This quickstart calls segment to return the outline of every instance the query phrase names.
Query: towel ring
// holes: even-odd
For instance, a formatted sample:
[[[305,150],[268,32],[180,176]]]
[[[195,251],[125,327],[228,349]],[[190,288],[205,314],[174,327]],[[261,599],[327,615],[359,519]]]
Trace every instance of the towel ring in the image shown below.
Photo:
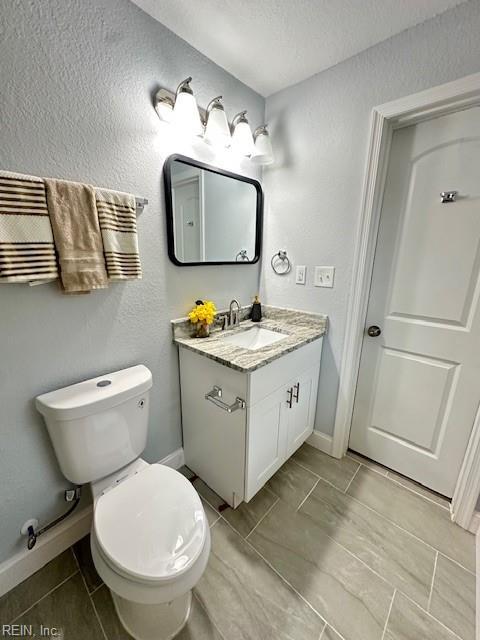
[[[237,254],[235,260],[236,262],[245,261],[249,262],[250,261],[247,254],[247,250],[245,249],[241,249]]]
[[[284,275],[288,274],[291,270],[291,263],[289,258],[288,258],[286,250],[279,250],[279,252],[273,255],[271,259],[271,266],[274,272],[278,275]],[[278,270],[278,266],[281,266],[277,263],[279,262],[284,265],[282,270]]]

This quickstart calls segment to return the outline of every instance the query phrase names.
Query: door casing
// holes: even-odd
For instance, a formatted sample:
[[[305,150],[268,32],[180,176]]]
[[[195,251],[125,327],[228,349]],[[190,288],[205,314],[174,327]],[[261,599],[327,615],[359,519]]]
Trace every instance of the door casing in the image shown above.
[[[353,411],[355,391],[357,382],[375,250],[393,130],[456,111],[480,105],[480,72],[455,81],[426,90],[404,98],[375,107],[372,111],[371,126],[360,215],[356,234],[353,275],[348,308],[344,350],[342,358],[337,407],[331,451],[332,455],[341,458],[347,450]],[[451,504],[451,518],[466,530],[475,528],[474,512],[480,489],[480,408],[474,424]]]

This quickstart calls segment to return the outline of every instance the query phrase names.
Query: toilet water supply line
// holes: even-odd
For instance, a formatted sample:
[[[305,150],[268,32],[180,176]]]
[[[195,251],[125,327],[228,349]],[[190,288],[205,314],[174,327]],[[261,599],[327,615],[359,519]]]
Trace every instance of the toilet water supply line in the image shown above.
[[[73,502],[72,506],[63,514],[48,524],[36,531],[32,525],[28,526],[27,532],[28,536],[27,546],[28,550],[32,550],[36,543],[38,537],[52,528],[61,522],[73,512],[79,504],[81,496],[81,486],[75,487],[77,488],[65,490],[64,497],[66,502]]]

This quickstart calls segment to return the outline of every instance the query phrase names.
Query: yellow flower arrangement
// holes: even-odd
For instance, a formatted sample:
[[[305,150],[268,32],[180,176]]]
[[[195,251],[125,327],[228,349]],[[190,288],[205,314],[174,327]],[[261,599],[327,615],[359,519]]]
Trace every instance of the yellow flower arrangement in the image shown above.
[[[215,304],[211,301],[204,301],[198,300],[195,307],[191,310],[188,316],[191,322],[195,324],[199,322],[203,324],[211,325],[214,321],[215,315],[217,310]]]

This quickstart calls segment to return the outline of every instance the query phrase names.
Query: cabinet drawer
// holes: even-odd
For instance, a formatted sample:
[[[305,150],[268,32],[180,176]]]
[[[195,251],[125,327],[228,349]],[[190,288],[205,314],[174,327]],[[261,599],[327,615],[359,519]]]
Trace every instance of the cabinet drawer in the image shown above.
[[[320,362],[323,338],[320,338],[290,353],[283,356],[269,364],[249,374],[248,401],[249,406],[255,405],[256,403],[286,384],[292,379],[304,372],[311,369]]]

